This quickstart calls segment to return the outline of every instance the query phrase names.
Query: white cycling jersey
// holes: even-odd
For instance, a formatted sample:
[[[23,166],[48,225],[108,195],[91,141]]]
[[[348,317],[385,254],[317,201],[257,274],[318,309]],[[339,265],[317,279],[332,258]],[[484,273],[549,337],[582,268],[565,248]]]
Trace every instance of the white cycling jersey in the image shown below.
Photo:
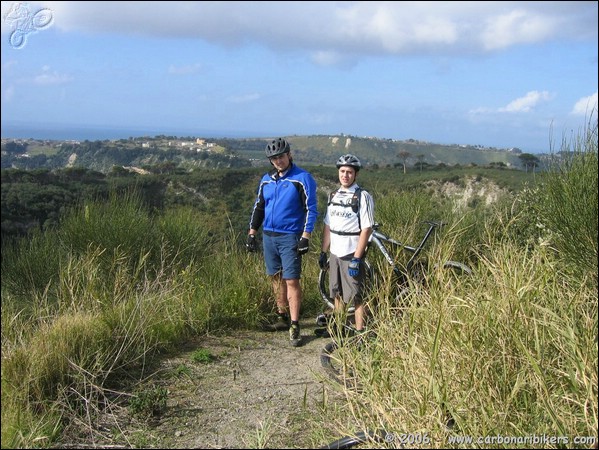
[[[373,227],[374,223],[374,201],[370,193],[360,188],[359,211],[354,212],[352,205],[352,200],[358,186],[356,182],[346,190],[341,188],[336,191],[328,205],[324,219],[324,223],[329,226],[331,231],[330,240],[330,253],[340,257],[355,253],[359,240],[359,236],[361,229]]]

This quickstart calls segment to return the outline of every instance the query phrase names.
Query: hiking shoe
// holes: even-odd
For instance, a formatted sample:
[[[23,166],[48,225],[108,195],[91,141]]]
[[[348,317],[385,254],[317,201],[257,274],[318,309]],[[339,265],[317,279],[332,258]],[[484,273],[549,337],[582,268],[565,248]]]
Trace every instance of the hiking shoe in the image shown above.
[[[316,321],[317,326],[322,327],[326,327],[328,322],[329,316],[323,313],[322,313],[317,316]]]
[[[302,338],[299,324],[291,324],[290,329],[289,327],[290,340],[291,344],[293,347],[297,347],[301,346],[302,342]]]
[[[348,325],[344,325],[340,327],[332,325],[331,327],[317,328],[314,331],[314,335],[325,338],[345,338],[352,337],[358,331]]]
[[[265,329],[269,331],[287,331],[290,326],[290,322],[288,314],[277,314],[277,318],[272,322],[265,325]]]
[[[290,325],[290,320],[288,315],[286,314],[278,314],[277,317],[276,321],[272,324],[273,329],[276,331],[285,331],[289,329]]]
[[[331,337],[329,330],[325,327],[326,328],[318,328],[314,329],[314,333],[316,336],[326,338]]]

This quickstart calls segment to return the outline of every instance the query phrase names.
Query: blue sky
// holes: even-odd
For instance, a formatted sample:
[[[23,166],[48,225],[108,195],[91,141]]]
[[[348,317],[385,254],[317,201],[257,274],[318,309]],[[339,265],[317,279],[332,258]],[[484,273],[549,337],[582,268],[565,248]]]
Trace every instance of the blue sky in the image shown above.
[[[547,152],[583,130],[597,113],[598,57],[598,2],[373,2],[16,2],[2,1],[1,90],[2,137],[10,137],[11,127],[48,128],[90,127],[123,130],[123,137],[131,136],[130,130],[142,130],[150,135],[167,134],[200,136],[263,137],[318,134],[341,134],[506,148],[517,147],[527,152]]]

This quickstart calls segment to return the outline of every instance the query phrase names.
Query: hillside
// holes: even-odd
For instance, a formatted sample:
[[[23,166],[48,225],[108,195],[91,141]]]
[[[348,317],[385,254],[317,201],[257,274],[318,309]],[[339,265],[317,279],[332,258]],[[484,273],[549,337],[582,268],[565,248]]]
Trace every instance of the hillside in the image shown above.
[[[110,198],[111,194],[137,191],[147,205],[154,210],[163,210],[176,206],[189,206],[198,211],[210,211],[215,229],[225,229],[232,223],[239,232],[245,230],[259,180],[267,167],[223,168],[183,171],[162,165],[152,167],[150,173],[136,168],[113,170],[107,174],[83,168],[40,169],[32,170],[2,169],[2,238],[27,234],[31,229],[46,229],[58,224],[61,215],[70,208],[85,202]],[[408,169],[404,175],[402,167],[368,167],[360,172],[360,184],[380,198],[392,192],[426,189],[431,192],[444,192],[446,196],[454,198],[456,190],[464,193],[462,203],[488,202],[489,193],[499,189],[511,192],[519,191],[523,184],[532,179],[533,175],[524,171],[485,167],[448,167],[424,170]],[[306,165],[299,163],[312,173],[317,181],[320,204],[324,206],[326,195],[339,184],[335,167],[318,165]]]
[[[344,135],[335,136],[319,135],[311,136],[290,136],[286,138],[290,143],[294,156],[305,164],[330,165],[342,154],[351,153],[358,155],[366,166],[382,166],[403,164],[405,159],[406,167],[413,167],[421,163],[425,165],[432,166],[443,164],[452,166],[457,165],[485,165],[501,163],[508,167],[521,168],[519,157],[521,153],[518,149],[507,149],[485,148],[476,146],[454,145],[445,145],[419,141],[411,139],[404,141],[385,139],[359,137]],[[264,148],[269,141],[265,139],[243,139],[221,140],[214,140],[238,155],[260,160],[264,160]]]
[[[148,137],[123,139],[114,141],[61,141],[15,140],[5,139],[2,143],[2,168],[17,168],[22,169],[80,167],[106,173],[117,167],[133,167],[142,168],[153,165],[167,165],[185,170],[201,167],[206,168],[235,168],[268,165],[263,151],[270,138],[259,139],[183,138],[157,136],[152,138]],[[442,165],[453,166],[479,166],[498,165],[510,168],[522,168],[519,149],[500,149],[461,145],[444,145],[412,140],[402,141],[387,139],[367,138],[344,135],[334,136],[315,135],[311,136],[288,136],[294,157],[304,165],[332,165],[341,154],[352,153],[360,157],[366,167],[400,166],[425,168]]]

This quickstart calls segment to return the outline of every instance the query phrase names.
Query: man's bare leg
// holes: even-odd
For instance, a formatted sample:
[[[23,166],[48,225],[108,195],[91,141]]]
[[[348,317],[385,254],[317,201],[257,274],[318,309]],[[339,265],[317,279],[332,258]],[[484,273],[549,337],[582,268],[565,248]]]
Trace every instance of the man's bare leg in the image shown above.
[[[285,281],[287,298],[287,302],[289,307],[289,313],[291,321],[299,321],[301,307],[302,297],[302,291],[300,281],[299,279],[289,279]]]
[[[277,306],[277,312],[280,314],[288,314],[288,294],[287,283],[282,280],[280,272],[272,276],[272,284]]]

